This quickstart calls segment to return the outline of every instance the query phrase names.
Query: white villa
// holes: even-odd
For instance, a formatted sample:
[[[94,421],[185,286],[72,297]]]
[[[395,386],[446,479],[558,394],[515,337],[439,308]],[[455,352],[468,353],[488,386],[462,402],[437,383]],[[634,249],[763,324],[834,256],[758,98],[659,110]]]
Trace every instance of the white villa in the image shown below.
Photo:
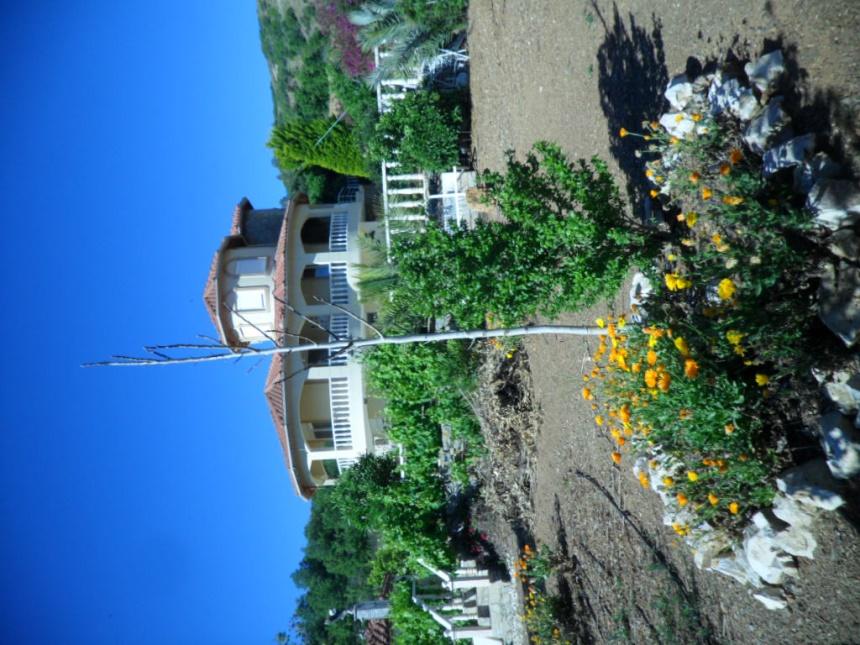
[[[354,189],[350,202],[309,205],[302,195],[290,201],[284,209],[255,209],[244,197],[235,208],[231,229],[215,254],[204,292],[204,301],[223,344],[236,348],[262,343],[292,344],[329,342],[331,338],[358,338],[364,335],[363,325],[344,310],[362,319],[374,315],[359,302],[356,286],[358,264],[364,261],[358,235],[374,232],[377,223],[365,221],[363,188]],[[381,420],[382,401],[366,395],[362,366],[345,355],[326,350],[274,355],[264,390],[296,493],[308,500],[319,486],[330,484],[361,455],[389,449]]]

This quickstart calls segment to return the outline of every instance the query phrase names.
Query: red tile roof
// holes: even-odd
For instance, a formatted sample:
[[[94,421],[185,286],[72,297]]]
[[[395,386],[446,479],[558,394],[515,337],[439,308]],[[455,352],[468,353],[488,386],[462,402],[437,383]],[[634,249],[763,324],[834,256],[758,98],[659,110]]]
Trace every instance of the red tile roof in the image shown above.
[[[364,633],[366,645],[389,645],[391,642],[391,635],[390,622],[387,620],[369,620],[366,624]]]
[[[232,222],[230,231],[230,235],[243,235],[244,217],[248,211],[253,210],[253,206],[247,197],[243,197],[234,209]]]
[[[284,384],[284,366],[283,355],[275,354],[272,359],[264,390],[271,414],[281,445],[287,469],[290,475],[296,493],[306,499],[310,499],[315,491],[313,487],[303,486],[299,484],[293,457],[293,450],[288,433],[286,422],[285,389]]]

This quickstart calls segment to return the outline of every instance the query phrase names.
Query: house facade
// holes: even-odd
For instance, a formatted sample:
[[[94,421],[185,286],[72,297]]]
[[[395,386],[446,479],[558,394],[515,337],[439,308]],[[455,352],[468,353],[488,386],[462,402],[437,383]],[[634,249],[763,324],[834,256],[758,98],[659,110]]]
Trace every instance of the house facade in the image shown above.
[[[375,232],[377,223],[365,220],[363,191],[359,186],[347,200],[334,204],[309,205],[301,195],[280,209],[255,209],[246,198],[235,207],[231,229],[214,256],[204,293],[204,301],[222,342],[235,349],[264,343],[282,345],[325,343],[338,339],[359,338],[366,334],[360,319],[374,315],[359,301],[357,288],[358,266],[367,261],[358,237]],[[319,486],[331,484],[364,453],[381,452],[389,448],[382,424],[382,400],[367,395],[362,365],[347,355],[333,350],[313,350],[273,356],[264,390],[296,493],[308,500]]]

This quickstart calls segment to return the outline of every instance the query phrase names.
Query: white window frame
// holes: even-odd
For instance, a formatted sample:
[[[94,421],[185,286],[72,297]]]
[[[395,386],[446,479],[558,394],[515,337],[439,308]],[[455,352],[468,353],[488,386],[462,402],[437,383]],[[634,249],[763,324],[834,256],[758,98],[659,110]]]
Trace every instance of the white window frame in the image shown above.
[[[245,257],[233,259],[228,265],[228,272],[233,275],[239,276],[252,275],[267,275],[269,267],[269,257],[261,256],[263,257]],[[252,270],[244,270],[243,267],[248,267]]]
[[[235,297],[235,307],[238,312],[256,312],[269,310],[269,291],[268,287],[262,286],[254,286],[250,287],[238,287],[234,289]],[[259,292],[261,307],[256,306],[256,299],[252,304],[255,306],[247,308],[240,305],[243,294],[247,297],[257,297],[252,292]]]

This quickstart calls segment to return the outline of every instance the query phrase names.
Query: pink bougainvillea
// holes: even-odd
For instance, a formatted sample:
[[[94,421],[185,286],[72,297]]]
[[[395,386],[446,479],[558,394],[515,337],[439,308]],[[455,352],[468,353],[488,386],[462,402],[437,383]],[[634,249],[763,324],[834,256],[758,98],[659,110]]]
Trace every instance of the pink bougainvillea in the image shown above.
[[[361,0],[318,0],[316,6],[317,20],[321,31],[329,37],[333,47],[339,54],[341,67],[345,73],[352,77],[361,76],[373,70],[374,66],[372,54],[362,52],[358,40],[358,27],[350,22],[348,18],[348,12],[361,4]]]

